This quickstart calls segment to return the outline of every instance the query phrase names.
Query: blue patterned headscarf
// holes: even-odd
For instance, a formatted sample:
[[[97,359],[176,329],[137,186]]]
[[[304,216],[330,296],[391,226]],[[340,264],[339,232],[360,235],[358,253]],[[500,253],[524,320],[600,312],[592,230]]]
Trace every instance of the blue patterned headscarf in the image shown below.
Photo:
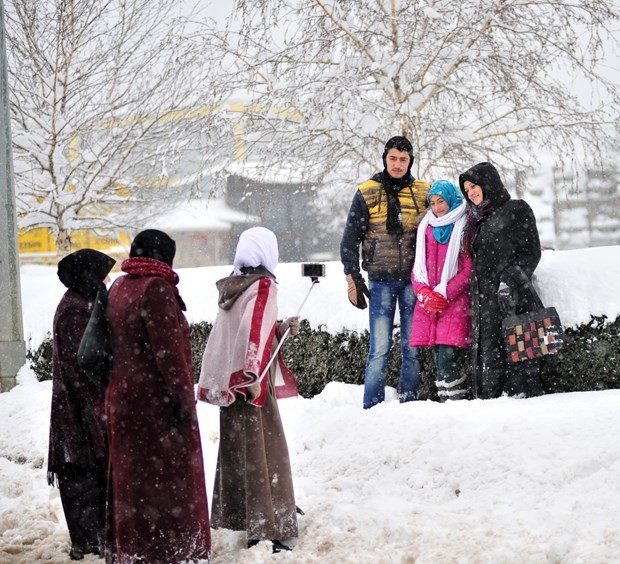
[[[428,202],[430,207],[431,195],[438,195],[442,197],[449,206],[449,210],[452,210],[459,206],[463,200],[463,196],[454,184],[446,180],[437,180],[431,187],[428,196]],[[448,242],[452,233],[454,227],[454,223],[444,226],[433,226],[433,234],[437,242],[444,244]]]

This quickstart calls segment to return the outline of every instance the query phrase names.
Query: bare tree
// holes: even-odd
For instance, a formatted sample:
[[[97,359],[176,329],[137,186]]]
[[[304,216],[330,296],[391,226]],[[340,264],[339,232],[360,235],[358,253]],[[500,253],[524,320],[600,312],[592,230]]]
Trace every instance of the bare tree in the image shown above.
[[[106,229],[136,225],[188,187],[184,182],[198,170],[192,164],[206,150],[200,132],[208,129],[207,120],[214,116],[208,109],[197,107],[198,102],[214,104],[217,97],[209,85],[210,64],[196,37],[188,30],[186,17],[180,17],[177,0],[9,0],[6,11],[14,158],[19,226],[23,228],[47,227],[54,232],[59,255],[71,250],[71,231],[84,227]]]
[[[237,0],[226,31],[205,33],[210,48],[227,54],[220,59],[231,87],[250,96],[240,122],[246,133],[247,150],[266,170],[282,164],[304,174],[308,181],[327,181],[331,187],[353,184],[379,165],[382,145],[391,135],[402,134],[413,140],[416,154],[415,176],[430,180],[441,175],[453,175],[476,162],[490,159],[506,167],[525,168],[544,150],[560,159],[596,156],[605,139],[618,134],[620,87],[597,72],[604,40],[615,41],[612,31],[620,15],[610,0],[392,0]],[[584,105],[567,78],[596,84],[605,102]]]

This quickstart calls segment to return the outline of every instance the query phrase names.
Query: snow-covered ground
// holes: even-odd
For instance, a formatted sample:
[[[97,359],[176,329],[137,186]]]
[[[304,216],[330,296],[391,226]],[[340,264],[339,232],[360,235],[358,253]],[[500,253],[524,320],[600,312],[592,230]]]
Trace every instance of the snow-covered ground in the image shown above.
[[[297,501],[306,513],[300,520],[300,533],[294,552],[273,555],[265,544],[246,550],[244,534],[223,530],[213,531],[213,562],[378,563],[575,563],[620,563],[620,390],[552,395],[524,400],[505,398],[440,404],[427,401],[400,405],[390,388],[386,403],[364,412],[361,387],[332,382],[318,397],[281,400],[280,404],[291,454]],[[45,475],[51,382],[39,383],[27,366],[20,371],[18,387],[0,396],[0,562],[68,562],[69,541],[57,489],[48,488]],[[535,279],[545,305],[555,305],[567,327],[588,321],[591,315],[620,316],[620,246],[570,251],[545,251]],[[344,327],[361,330],[367,327],[367,313],[355,310],[347,301],[345,281],[338,263],[327,263],[327,276],[312,290],[301,316],[334,332]],[[25,336],[36,346],[50,329],[53,313],[64,290],[51,267],[25,267],[21,270]],[[180,290],[187,304],[189,321],[214,320],[216,310],[215,280],[229,273],[230,266],[181,270]],[[281,264],[276,271],[280,284],[280,314],[293,316],[312,284],[301,277],[299,264]],[[218,408],[198,403],[209,499],[214,475],[218,438]],[[91,555],[84,562],[101,562]]]

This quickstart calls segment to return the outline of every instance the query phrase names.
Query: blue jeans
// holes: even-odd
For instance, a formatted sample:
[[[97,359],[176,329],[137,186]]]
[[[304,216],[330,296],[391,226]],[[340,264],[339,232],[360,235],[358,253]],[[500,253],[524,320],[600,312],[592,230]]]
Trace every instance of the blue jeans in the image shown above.
[[[366,410],[385,400],[385,373],[388,361],[388,356],[392,345],[395,313],[398,304],[400,316],[400,338],[402,363],[397,391],[400,403],[417,399],[420,380],[420,366],[417,349],[409,346],[414,306],[416,299],[410,281],[370,281],[369,283],[370,298],[369,303],[370,349],[366,365],[363,406]]]

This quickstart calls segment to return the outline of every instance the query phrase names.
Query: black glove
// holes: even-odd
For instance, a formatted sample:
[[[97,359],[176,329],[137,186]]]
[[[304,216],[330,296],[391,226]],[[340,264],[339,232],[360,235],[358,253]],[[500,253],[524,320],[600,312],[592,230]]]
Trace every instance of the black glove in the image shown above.
[[[516,304],[516,300],[512,289],[508,285],[501,281],[497,292],[497,296],[499,307],[502,313],[506,315],[515,311]]]
[[[184,427],[184,426],[193,422],[194,418],[192,412],[174,412],[170,419],[170,426],[176,428]]]
[[[348,292],[348,297],[350,302],[356,307],[360,309],[365,309],[367,306],[365,295],[370,300],[370,294],[365,282],[360,272],[354,272],[348,275],[347,274]]]
[[[182,427],[188,424],[193,422],[194,418],[194,414],[195,410],[192,410],[191,407],[183,409],[178,401],[169,396],[168,395],[168,400],[172,409],[172,412],[170,416],[169,423],[171,427],[176,428]]]

